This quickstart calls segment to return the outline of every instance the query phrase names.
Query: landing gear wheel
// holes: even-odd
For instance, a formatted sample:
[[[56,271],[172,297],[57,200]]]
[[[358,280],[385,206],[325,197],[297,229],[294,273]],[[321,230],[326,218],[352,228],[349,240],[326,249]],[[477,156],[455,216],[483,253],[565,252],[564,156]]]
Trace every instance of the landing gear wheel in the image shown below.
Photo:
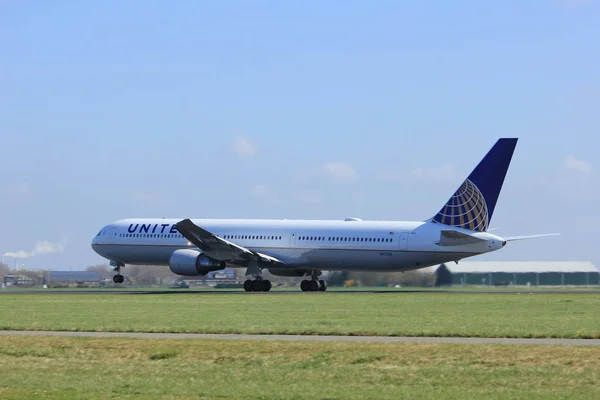
[[[314,280],[308,281],[309,283],[310,292],[311,291],[318,291],[319,289],[319,282]]]
[[[252,282],[252,291],[257,292],[263,291],[263,281],[261,280],[255,280],[253,281]]]
[[[326,291],[327,289],[327,283],[323,280],[319,280],[319,291]]]
[[[111,261],[110,265],[115,267],[113,269],[117,274],[113,276],[113,281],[115,284],[122,283],[124,282],[124,278],[121,274],[121,268],[125,267],[125,263]]]
[[[263,280],[262,283],[262,290],[263,292],[267,292],[271,290],[272,286],[271,282],[268,280]]]
[[[244,283],[244,290],[247,292],[253,291],[253,281],[251,280],[246,280]]]
[[[301,289],[303,292],[310,291],[310,281],[306,280],[303,280],[300,285]]]

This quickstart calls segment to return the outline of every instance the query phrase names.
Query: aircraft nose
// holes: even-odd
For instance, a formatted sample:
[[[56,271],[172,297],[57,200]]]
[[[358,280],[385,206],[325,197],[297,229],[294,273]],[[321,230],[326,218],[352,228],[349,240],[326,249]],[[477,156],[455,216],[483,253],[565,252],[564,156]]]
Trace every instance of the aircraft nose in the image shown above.
[[[91,246],[93,250],[97,253],[98,253],[97,244],[97,239],[98,238],[94,237],[91,242]]]
[[[98,245],[99,241],[99,237],[101,234],[103,229],[95,236],[94,237],[91,242],[91,246],[94,251],[99,254],[99,247]]]

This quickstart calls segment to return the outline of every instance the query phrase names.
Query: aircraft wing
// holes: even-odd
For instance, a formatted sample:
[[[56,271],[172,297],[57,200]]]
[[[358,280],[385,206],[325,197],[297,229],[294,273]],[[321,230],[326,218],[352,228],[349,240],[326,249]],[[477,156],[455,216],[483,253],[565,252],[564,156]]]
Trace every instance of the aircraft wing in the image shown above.
[[[176,223],[176,229],[187,239],[201,250],[208,257],[221,261],[228,261],[237,264],[248,265],[251,261],[255,261],[261,264],[271,264],[278,263],[283,264],[280,260],[274,257],[251,250],[219,237],[212,233],[196,225],[190,219],[186,219]]]

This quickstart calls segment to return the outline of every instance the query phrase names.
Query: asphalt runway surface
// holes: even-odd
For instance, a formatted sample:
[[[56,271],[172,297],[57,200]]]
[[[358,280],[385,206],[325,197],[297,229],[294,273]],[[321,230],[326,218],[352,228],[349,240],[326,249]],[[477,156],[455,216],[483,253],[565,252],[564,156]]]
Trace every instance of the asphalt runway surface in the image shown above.
[[[225,290],[213,289],[189,290],[185,289],[181,290],[176,289],[158,290],[100,289],[77,289],[55,290],[40,289],[22,290],[0,290],[0,295],[5,294],[44,294],[48,295],[59,294],[110,294],[133,295],[160,295],[164,294],[181,295],[194,295],[211,294],[270,295],[278,294],[293,295],[361,294],[397,294],[399,295],[413,293],[446,294],[596,294],[600,295],[600,290],[589,289],[573,290],[568,289],[562,290],[558,289],[514,290],[423,290],[416,289],[396,290],[333,290],[325,292],[302,292],[298,287],[298,291],[279,291],[276,289],[269,292],[246,292],[242,289],[238,290]]]
[[[543,345],[576,346],[600,346],[600,339],[542,339],[498,338],[469,338],[447,337],[398,337],[376,336],[329,336],[307,335],[261,335],[239,334],[191,334],[169,333],[142,333],[120,332],[75,332],[53,331],[6,331],[0,331],[0,336],[43,336],[66,337],[116,338],[151,339],[184,339],[207,340],[256,340],[302,342],[344,342],[377,343],[434,343],[457,344],[493,344],[516,345]]]

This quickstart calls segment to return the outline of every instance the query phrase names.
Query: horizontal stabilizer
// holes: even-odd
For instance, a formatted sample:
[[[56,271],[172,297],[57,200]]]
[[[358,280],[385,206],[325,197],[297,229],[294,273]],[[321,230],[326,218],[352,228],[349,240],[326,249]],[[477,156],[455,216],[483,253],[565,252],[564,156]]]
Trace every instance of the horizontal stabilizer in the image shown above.
[[[542,234],[530,235],[516,236],[504,238],[505,240],[509,242],[514,241],[524,240],[540,238],[553,236],[557,236],[562,235],[559,233],[551,233],[547,234]]]
[[[436,244],[443,246],[460,246],[472,244],[477,243],[483,240],[479,238],[459,231],[451,230],[442,230],[440,234],[440,240]]]

